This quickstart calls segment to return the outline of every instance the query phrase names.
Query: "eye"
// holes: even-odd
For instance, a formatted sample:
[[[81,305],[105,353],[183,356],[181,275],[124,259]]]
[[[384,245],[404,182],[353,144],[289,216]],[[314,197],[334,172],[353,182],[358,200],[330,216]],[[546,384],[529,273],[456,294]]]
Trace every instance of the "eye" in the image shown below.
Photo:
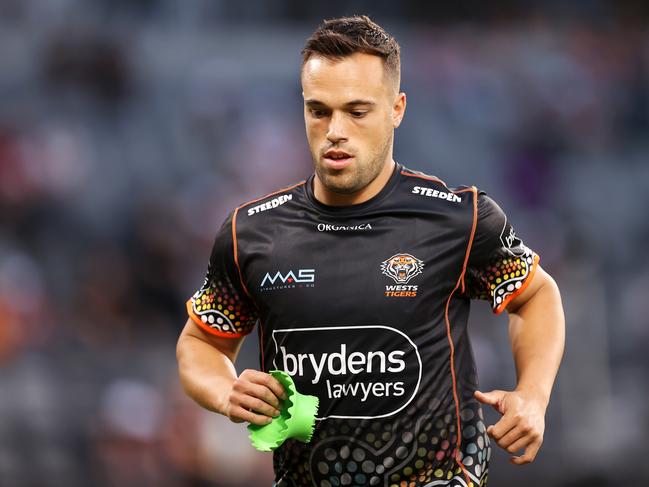
[[[350,113],[353,117],[358,118],[360,118],[364,116],[368,112],[364,111],[360,111],[356,110],[357,111],[351,111]]]
[[[315,118],[321,118],[327,116],[327,112],[325,110],[321,109],[317,109],[313,108],[315,109],[310,109],[310,111],[311,115]]]

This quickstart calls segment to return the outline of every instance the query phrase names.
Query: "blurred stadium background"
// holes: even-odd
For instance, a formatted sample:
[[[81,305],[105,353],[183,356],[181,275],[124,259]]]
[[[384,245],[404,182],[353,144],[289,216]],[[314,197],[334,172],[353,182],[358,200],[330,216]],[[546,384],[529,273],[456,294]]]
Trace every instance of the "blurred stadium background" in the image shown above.
[[[642,2],[599,1],[585,2],[539,1],[503,2],[331,1],[119,0],[1,0],[0,5],[0,486],[234,487],[271,485],[271,457],[252,450],[244,427],[201,410],[182,395],[177,379],[174,345],[185,318],[184,301],[201,284],[212,240],[228,208],[308,176],[312,168],[304,135],[298,73],[302,43],[323,18],[366,12],[395,35],[402,45],[403,83],[409,102],[405,122],[396,134],[395,159],[411,167],[432,173],[452,184],[475,184],[499,201],[528,245],[536,250],[562,289],[568,324],[566,355],[548,414],[546,440],[537,462],[524,468],[508,465],[505,452],[495,451],[490,486],[649,486],[649,463],[645,458],[649,433],[649,317],[649,262],[645,254],[649,230],[649,5]],[[504,317],[492,317],[485,303],[475,304],[471,329],[483,389],[512,387],[515,379]],[[247,340],[239,367],[257,366],[256,337]]]

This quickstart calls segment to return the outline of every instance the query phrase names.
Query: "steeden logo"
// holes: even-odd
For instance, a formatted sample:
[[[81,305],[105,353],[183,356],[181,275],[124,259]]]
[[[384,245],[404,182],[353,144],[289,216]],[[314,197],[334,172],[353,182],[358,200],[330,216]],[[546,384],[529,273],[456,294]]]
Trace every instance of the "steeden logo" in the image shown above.
[[[417,194],[423,196],[437,198],[446,200],[450,202],[458,203],[462,201],[461,197],[451,192],[447,192],[436,189],[417,186],[414,186],[412,190],[412,194]]]
[[[288,289],[314,287],[315,285],[315,269],[298,269],[297,273],[290,269],[287,273],[283,273],[279,270],[273,274],[269,272],[266,273],[263,278],[260,285],[260,290],[265,291],[283,289]]]
[[[381,263],[381,272],[395,281],[396,285],[386,285],[385,297],[417,297],[418,286],[408,284],[410,280],[419,275],[423,272],[424,262],[410,254],[404,253],[400,253],[392,256]]]
[[[292,200],[292,193],[287,195],[282,195],[272,199],[264,203],[255,206],[248,209],[247,212],[248,216],[252,216],[256,214],[264,211],[271,210]]]

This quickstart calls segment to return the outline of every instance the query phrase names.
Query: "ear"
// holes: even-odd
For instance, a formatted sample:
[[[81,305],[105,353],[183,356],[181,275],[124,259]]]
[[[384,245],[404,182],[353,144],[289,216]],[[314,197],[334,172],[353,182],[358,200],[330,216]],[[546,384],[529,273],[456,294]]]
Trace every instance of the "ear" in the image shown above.
[[[404,116],[407,102],[406,98],[406,94],[403,92],[399,92],[396,96],[393,104],[392,111],[392,119],[393,127],[395,128],[399,127]]]

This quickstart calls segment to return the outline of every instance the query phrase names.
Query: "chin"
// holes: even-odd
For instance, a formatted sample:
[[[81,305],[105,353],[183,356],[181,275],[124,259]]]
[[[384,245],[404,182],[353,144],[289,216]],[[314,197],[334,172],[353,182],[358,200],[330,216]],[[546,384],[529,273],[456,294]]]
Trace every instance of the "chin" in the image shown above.
[[[364,187],[357,182],[354,178],[351,178],[347,175],[342,174],[334,175],[326,174],[324,175],[319,175],[321,182],[329,191],[340,194],[351,194],[360,190]]]

